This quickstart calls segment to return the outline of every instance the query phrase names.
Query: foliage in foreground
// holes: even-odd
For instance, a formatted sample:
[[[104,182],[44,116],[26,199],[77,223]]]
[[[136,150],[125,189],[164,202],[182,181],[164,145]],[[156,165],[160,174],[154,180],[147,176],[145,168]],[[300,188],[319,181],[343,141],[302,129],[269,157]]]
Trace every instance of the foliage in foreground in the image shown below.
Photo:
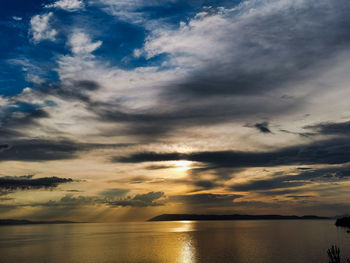
[[[332,247],[327,250],[328,257],[329,261],[329,263],[341,263],[340,249],[337,246],[333,245]],[[350,260],[348,259],[347,259],[346,263],[350,263]]]

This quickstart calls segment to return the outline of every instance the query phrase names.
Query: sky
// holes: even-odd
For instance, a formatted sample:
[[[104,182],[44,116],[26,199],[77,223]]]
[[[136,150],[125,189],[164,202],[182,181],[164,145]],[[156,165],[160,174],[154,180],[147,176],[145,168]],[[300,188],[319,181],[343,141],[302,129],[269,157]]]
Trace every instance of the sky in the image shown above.
[[[163,213],[255,214],[307,215],[336,216],[350,212],[350,87],[350,2],[346,0],[206,0],[13,0],[2,3],[0,16],[0,217],[39,220],[69,220],[89,222],[108,222],[145,220]]]

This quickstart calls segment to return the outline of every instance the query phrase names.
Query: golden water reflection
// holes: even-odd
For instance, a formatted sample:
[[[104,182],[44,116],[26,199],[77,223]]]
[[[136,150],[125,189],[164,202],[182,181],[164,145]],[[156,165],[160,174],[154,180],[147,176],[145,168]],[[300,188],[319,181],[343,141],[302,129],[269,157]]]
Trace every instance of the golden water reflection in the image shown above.
[[[294,263],[325,262],[325,252],[330,245],[334,243],[340,245],[345,257],[350,257],[350,251],[346,249],[350,247],[350,239],[348,234],[335,228],[333,221],[311,221],[258,221],[214,222],[155,222],[133,223],[99,224],[76,224],[20,226],[0,227],[0,262],[13,263],[21,262],[32,263],[146,263],[248,263],[254,262],[267,263]]]
[[[196,249],[193,238],[190,232],[195,231],[195,226],[196,222],[192,221],[183,221],[175,222],[176,226],[170,230],[175,233],[188,233],[180,237],[181,242],[179,245],[179,253],[178,262],[181,263],[195,263],[196,261]]]
[[[178,224],[170,231],[175,232],[187,232],[194,231],[195,229],[195,222],[193,221],[181,221],[177,222],[174,222]]]
[[[196,255],[195,247],[192,243],[192,241],[193,240],[189,239],[185,241],[184,241],[182,245],[181,258],[181,263],[195,263],[196,261]]]

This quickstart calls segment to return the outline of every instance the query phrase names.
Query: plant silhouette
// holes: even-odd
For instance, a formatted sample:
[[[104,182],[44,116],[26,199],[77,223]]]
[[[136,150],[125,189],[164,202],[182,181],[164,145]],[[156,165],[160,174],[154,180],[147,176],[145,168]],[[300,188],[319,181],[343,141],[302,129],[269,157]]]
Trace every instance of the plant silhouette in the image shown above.
[[[328,257],[329,261],[329,263],[341,263],[340,249],[335,245],[331,245],[333,246],[327,250]],[[347,259],[346,263],[350,263],[350,260],[348,259]]]

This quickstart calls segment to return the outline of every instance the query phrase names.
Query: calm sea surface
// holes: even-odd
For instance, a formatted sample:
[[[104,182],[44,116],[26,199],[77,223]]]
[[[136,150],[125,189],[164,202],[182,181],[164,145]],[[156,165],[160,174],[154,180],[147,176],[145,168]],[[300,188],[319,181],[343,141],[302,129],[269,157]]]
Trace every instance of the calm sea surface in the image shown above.
[[[184,263],[197,262],[220,263],[224,262],[241,263],[308,263],[327,262],[326,250],[332,244],[337,244],[345,256],[350,257],[350,236],[345,229],[335,228],[333,220],[307,221],[288,220],[280,221],[270,221],[217,221],[185,222],[153,222],[104,224],[106,223],[86,224],[39,225],[9,226],[0,226],[0,263],[40,263],[44,262],[61,263],[102,263],[107,262],[134,263],[173,262]]]

